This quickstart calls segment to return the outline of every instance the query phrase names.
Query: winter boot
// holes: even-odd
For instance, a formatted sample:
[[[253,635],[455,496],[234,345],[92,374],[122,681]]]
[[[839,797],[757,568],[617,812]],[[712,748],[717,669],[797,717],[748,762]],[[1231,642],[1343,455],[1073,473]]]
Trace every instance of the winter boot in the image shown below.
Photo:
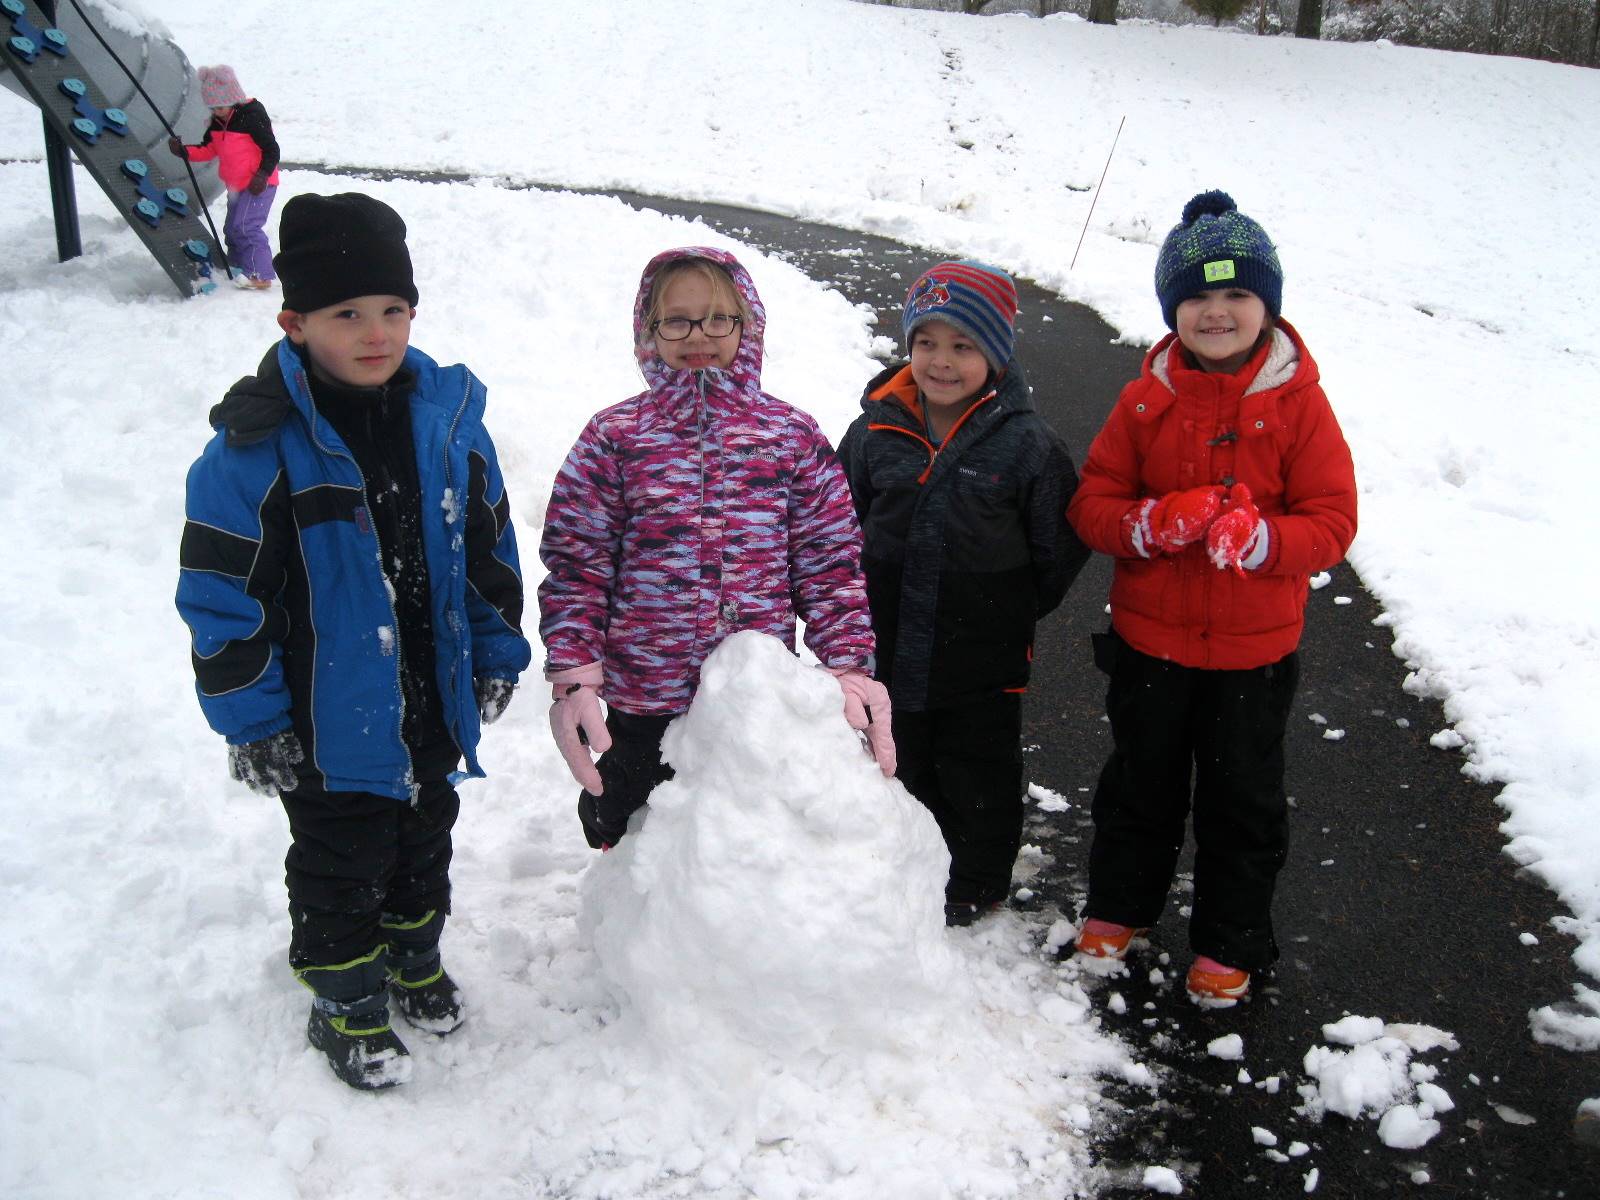
[[[362,1090],[380,1090],[407,1082],[412,1072],[409,1052],[390,1026],[387,993],[383,985],[386,972],[384,947],[380,947],[367,956],[341,965],[300,967],[295,974],[315,995],[306,1033],[310,1044],[325,1055],[334,1073],[349,1086]]]
[[[1187,991],[1191,1000],[1202,1007],[1215,1008],[1233,1006],[1248,994],[1251,975],[1245,971],[1227,966],[1202,954],[1196,958],[1187,975]]]
[[[1076,939],[1076,953],[1084,958],[1118,961],[1125,959],[1133,939],[1148,932],[1148,930],[1114,923],[1095,918],[1088,918],[1084,923]]]
[[[398,1011],[414,1027],[438,1036],[448,1035],[464,1023],[465,1015],[462,994],[442,966],[438,943],[444,920],[444,914],[431,910],[420,919],[410,920],[391,914],[384,914],[381,927],[390,939],[388,962],[388,987]]]
[[[945,923],[947,927],[963,927],[972,925],[981,917],[1000,908],[1001,902],[996,901],[987,903],[957,902],[946,902],[944,907],[945,915]]]

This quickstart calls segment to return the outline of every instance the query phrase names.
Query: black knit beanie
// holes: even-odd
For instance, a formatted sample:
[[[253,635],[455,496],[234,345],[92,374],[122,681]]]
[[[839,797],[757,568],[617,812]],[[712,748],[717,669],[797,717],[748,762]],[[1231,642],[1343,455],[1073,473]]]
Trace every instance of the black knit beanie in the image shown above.
[[[285,310],[307,313],[362,295],[391,295],[403,297],[414,307],[418,300],[403,220],[389,205],[358,192],[327,196],[307,193],[293,197],[283,208],[279,226],[279,250],[272,262],[279,277]]]

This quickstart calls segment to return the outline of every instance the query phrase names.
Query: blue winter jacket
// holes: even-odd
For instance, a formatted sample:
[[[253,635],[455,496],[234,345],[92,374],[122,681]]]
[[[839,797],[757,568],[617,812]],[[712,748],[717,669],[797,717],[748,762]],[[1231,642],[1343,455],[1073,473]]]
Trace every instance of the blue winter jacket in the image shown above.
[[[316,410],[300,354],[286,338],[265,356],[256,376],[240,380],[210,415],[216,434],[189,472],[177,605],[190,629],[199,700],[208,723],[231,744],[250,742],[293,726],[307,756],[301,774],[315,770],[329,791],[359,791],[408,799],[416,782],[403,734],[397,617],[369,513],[363,475],[339,435]],[[531,661],[530,645],[521,633],[522,581],[507,497],[493,445],[482,424],[486,389],[463,365],[443,367],[412,347],[404,364],[415,380],[410,406],[421,496],[423,549],[429,575],[437,683],[445,721],[473,776],[483,776],[475,752],[481,728],[472,683],[475,676],[515,680]]]

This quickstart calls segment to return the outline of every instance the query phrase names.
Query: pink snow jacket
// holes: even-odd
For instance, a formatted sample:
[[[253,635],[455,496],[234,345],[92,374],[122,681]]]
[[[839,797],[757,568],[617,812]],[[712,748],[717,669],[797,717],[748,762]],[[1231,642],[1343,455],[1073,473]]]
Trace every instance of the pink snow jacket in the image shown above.
[[[825,666],[872,670],[874,639],[860,561],[860,533],[846,482],[831,446],[810,416],[759,390],[765,313],[748,273],[730,253],[693,246],[664,252],[646,265],[633,314],[636,354],[649,389],[600,412],[586,426],[554,481],[539,554],[549,573],[538,589],[547,672],[602,662],[608,704],[632,714],[666,714],[686,711],[698,684],[701,663],[726,636],[745,629],[768,633],[793,648],[796,617],[806,622],[805,643]],[[643,327],[655,275],[665,264],[688,256],[708,259],[728,271],[749,310],[735,359],[728,369],[673,370],[661,359]]]
[[[279,184],[278,166],[280,153],[268,113],[258,100],[248,99],[237,104],[226,120],[213,115],[200,143],[184,147],[186,155],[191,162],[218,161],[218,173],[227,191],[236,192],[246,189],[255,175],[262,174],[268,187]]]

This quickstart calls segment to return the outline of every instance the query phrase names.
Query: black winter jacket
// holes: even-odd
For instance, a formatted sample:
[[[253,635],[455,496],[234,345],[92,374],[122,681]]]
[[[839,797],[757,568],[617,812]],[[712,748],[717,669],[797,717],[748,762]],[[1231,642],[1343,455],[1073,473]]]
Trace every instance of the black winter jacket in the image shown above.
[[[862,400],[863,414],[852,423],[839,449],[864,536],[863,562],[878,646],[878,677],[889,687],[895,708],[908,712],[959,706],[1026,689],[1036,621],[1057,606],[1090,554],[1065,519],[1066,508],[1078,482],[1065,442],[1033,408],[1022,368],[1014,361],[936,449],[927,439],[921,407],[907,365],[890,366],[868,384]]]

